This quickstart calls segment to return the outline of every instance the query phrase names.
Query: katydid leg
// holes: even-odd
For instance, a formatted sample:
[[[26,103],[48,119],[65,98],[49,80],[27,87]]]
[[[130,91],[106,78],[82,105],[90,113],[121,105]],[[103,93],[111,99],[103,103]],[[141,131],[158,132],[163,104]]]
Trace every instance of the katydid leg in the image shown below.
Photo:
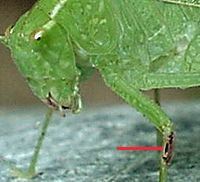
[[[157,105],[160,106],[160,90],[158,89],[154,89],[153,93],[154,95],[154,100]],[[156,133],[157,143],[158,146],[164,145],[162,143],[162,134],[157,128],[156,131],[157,135]]]
[[[16,168],[13,169],[13,175],[20,178],[31,178],[37,175],[36,169],[36,165],[38,160],[39,153],[43,143],[48,127],[53,113],[53,110],[50,108],[49,108],[46,114],[44,122],[40,132],[38,140],[36,145],[34,151],[29,167],[27,171],[24,171],[20,169]]]
[[[135,88],[131,85],[125,79],[124,81],[122,77],[116,75],[115,73],[107,72],[105,68],[101,70],[103,77],[107,85],[115,92],[119,95],[128,103],[135,108],[145,116],[149,119],[149,120],[156,128],[162,135],[163,152],[161,156],[160,177],[160,182],[166,182],[167,180],[167,174],[168,162],[170,161],[172,154],[172,148],[173,142],[169,142],[169,139],[171,135],[173,138],[173,125],[169,118],[168,117],[157,104],[145,96],[136,88]]]
[[[167,180],[163,178],[168,178],[166,177],[167,175],[167,167],[166,169],[165,165],[162,160],[163,160],[162,157],[162,153],[158,152],[158,154],[160,158],[160,169],[159,173],[160,173],[159,175],[160,181],[165,181]],[[158,146],[162,146],[164,145],[163,141],[163,137],[161,132],[157,129],[156,130],[156,134],[157,144]],[[161,106],[160,101],[160,93],[159,89],[154,89],[154,99],[155,103],[159,106]]]

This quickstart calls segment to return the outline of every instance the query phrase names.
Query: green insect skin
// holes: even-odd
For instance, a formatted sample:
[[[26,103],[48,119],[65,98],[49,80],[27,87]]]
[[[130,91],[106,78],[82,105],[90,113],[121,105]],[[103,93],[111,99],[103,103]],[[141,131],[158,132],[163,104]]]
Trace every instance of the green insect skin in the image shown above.
[[[128,103],[148,118],[151,123],[155,126],[161,136],[161,143],[164,148],[161,155],[160,182],[167,182],[167,169],[172,156],[174,141],[174,127],[169,118],[157,104],[145,96],[141,91],[145,90],[167,88],[188,88],[200,85],[200,61],[191,55],[197,54],[198,42],[198,27],[199,13],[198,9],[193,10],[189,9],[181,9],[177,6],[167,5],[161,2],[145,0],[141,5],[140,1],[122,0],[101,1],[89,0],[40,0],[35,4],[33,8],[20,18],[13,28],[4,37],[0,37],[1,42],[10,48],[13,57],[19,69],[26,79],[34,94],[48,105],[63,112],[69,109],[74,113],[80,112],[81,107],[81,103],[79,91],[79,82],[86,79],[92,74],[92,70],[97,69],[102,76],[107,86],[120,96]],[[173,27],[173,19],[180,23]],[[139,23],[139,17],[145,21]],[[159,40],[166,40],[161,45]],[[192,29],[188,34],[188,27]],[[194,17],[192,22],[190,17]],[[175,35],[175,39],[170,35]],[[32,169],[36,167],[33,165]]]

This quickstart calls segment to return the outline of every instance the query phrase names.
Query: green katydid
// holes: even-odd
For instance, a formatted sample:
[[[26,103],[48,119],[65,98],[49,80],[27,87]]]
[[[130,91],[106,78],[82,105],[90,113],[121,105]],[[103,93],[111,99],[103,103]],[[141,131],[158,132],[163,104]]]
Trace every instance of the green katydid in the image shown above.
[[[167,179],[167,169],[172,157],[174,140],[174,128],[172,123],[168,117],[157,104],[142,94],[143,90],[167,88],[188,88],[200,85],[200,78],[199,43],[200,39],[199,24],[199,9],[195,7],[187,7],[178,1],[177,5],[166,4],[165,2],[176,3],[176,1],[166,0],[134,0],[81,0],[39,0],[33,7],[18,20],[14,27],[10,28],[4,36],[0,36],[0,41],[10,49],[17,66],[27,81],[34,94],[47,104],[51,108],[47,114],[45,123],[38,141],[30,167],[27,172],[17,171],[18,176],[32,177],[36,174],[35,167],[40,149],[53,109],[61,111],[63,114],[67,109],[77,114],[81,109],[81,100],[79,92],[79,82],[89,75],[91,69],[96,69],[99,71],[108,87],[109,87],[120,96],[129,104],[145,115],[156,128],[162,138],[163,151],[160,157],[161,164],[160,171],[160,182],[165,182]]]

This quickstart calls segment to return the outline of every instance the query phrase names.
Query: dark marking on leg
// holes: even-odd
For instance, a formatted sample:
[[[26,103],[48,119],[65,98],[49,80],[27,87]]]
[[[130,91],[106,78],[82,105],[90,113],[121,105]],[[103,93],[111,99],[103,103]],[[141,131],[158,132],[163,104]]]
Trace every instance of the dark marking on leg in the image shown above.
[[[162,157],[166,164],[168,165],[170,164],[173,157],[174,145],[175,136],[174,132],[170,132],[172,133],[168,136],[164,145],[163,153]]]

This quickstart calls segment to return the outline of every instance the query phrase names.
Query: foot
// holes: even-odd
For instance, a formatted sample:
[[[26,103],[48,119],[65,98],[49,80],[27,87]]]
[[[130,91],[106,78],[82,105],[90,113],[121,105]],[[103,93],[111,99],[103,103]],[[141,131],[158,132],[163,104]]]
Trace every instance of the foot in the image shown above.
[[[12,167],[11,174],[12,176],[18,178],[31,179],[39,175],[34,171],[36,170],[23,170],[19,168],[15,167],[13,169]]]

